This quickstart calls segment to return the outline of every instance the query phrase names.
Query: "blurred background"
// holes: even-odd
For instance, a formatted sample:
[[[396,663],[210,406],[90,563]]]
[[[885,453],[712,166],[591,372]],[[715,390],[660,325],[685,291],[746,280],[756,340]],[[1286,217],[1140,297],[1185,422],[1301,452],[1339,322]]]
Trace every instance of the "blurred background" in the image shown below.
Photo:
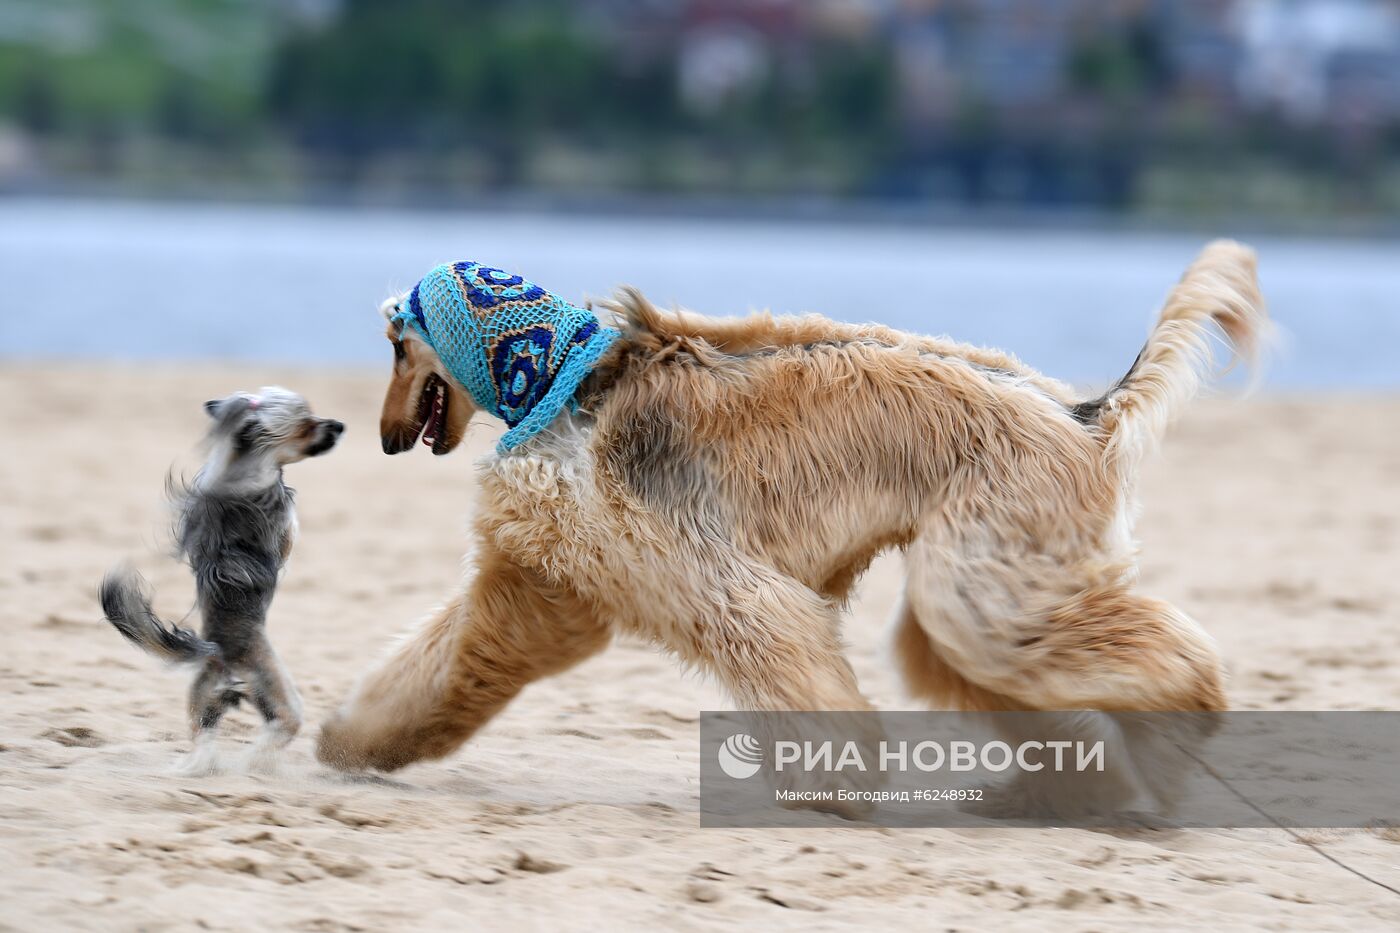
[[[0,316],[3,356],[227,357],[349,363],[380,354],[370,309],[440,260],[469,257],[514,269],[570,297],[607,295],[621,281],[708,313],[815,311],[1008,346],[1054,374],[1086,381],[1109,379],[1132,358],[1156,302],[1207,236],[1241,234],[1261,248],[1266,289],[1294,344],[1273,375],[1279,385],[1395,385],[1400,322],[1400,0],[178,0],[0,0],[0,268],[10,304],[41,291],[67,308],[53,328],[34,328],[32,314]],[[274,312],[286,326],[251,328]]]

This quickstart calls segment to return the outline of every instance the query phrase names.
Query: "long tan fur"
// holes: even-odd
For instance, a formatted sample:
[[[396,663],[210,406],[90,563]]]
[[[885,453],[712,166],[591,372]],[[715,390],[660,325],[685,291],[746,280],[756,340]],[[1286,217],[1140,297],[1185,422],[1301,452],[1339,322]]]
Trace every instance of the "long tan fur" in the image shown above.
[[[1066,730],[1117,728],[1115,714],[1147,710],[1219,711],[1226,705],[1221,665],[1211,638],[1178,608],[1137,593],[1131,491],[1137,459],[1196,385],[1212,320],[1242,349],[1251,348],[1266,322],[1248,250],[1224,243],[1210,245],[1173,293],[1136,366],[1109,394],[1088,402],[1006,354],[877,327],[765,315],[726,322],[660,310],[630,290],[613,307],[626,336],[580,395],[580,409],[517,451],[481,462],[474,570],[463,593],[366,679],[322,729],[319,756],[336,767],[389,769],[451,752],[532,680],[564,669],[599,650],[616,631],[640,636],[719,680],[745,709],[868,710],[841,649],[841,606],[858,575],[885,548],[903,547],[908,575],[895,624],[895,651],[911,693],[934,704],[985,710],[1103,710],[1102,722],[1067,718]],[[383,416],[385,439],[415,435],[416,385],[441,368],[423,344],[399,353]],[[1121,721],[1141,759],[1138,781],[1161,800],[1170,796],[1173,775],[1152,765],[1156,739],[1133,739],[1130,721]],[[1015,787],[997,797],[1005,813],[1030,808],[1045,795]],[[1120,774],[1096,789],[1100,797],[1132,792]],[[461,420],[468,396],[454,387],[449,402]]]
[[[1211,243],[1188,269],[1169,296],[1142,354],[1120,384],[1106,396],[1100,424],[1111,437],[1110,454],[1121,459],[1121,469],[1132,471],[1163,433],[1168,423],[1196,393],[1213,359],[1211,324],[1218,328],[1239,360],[1253,365],[1269,327],[1256,279],[1256,259],[1252,250],[1238,243],[1224,240]]]

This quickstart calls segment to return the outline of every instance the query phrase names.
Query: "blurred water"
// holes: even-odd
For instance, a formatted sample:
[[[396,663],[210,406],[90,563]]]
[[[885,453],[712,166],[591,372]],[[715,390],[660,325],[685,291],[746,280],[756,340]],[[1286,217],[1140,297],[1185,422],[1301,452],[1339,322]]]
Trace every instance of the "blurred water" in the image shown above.
[[[1006,348],[1047,373],[1078,382],[1100,383],[1120,375],[1137,352],[1157,304],[1203,242],[1196,236],[1129,233],[921,229],[820,223],[760,222],[197,205],[20,201],[0,202],[0,358],[220,359],[353,363],[388,359],[376,304],[439,261],[470,257],[518,272],[571,299],[605,296],[620,282],[638,285],[657,303],[679,303],[708,314],[735,314],[759,307],[870,321]],[[1341,240],[1257,239],[1264,290],[1289,341],[1271,369],[1268,384],[1279,387],[1394,387],[1400,384],[1400,244]]]

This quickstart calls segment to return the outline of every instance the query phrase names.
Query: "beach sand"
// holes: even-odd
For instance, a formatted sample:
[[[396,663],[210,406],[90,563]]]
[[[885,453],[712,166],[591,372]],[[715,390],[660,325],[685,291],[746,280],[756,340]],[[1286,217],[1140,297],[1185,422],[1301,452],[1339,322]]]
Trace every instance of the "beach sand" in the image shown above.
[[[726,705],[721,693],[649,648],[622,642],[568,674],[533,686],[458,754],[375,782],[352,782],[318,767],[311,754],[317,724],[389,642],[457,588],[474,494],[472,460],[495,440],[495,426],[474,426],[466,449],[448,457],[382,455],[375,427],[384,374],[247,367],[91,366],[51,369],[10,363],[0,368],[4,396],[0,565],[0,929],[255,929],[338,930],[873,927],[934,929],[1287,928],[1359,930],[1400,927],[1400,898],[1349,874],[1281,831],[892,830],[848,828],[725,831],[698,829],[697,711]],[[1199,402],[1184,417],[1144,477],[1143,591],[1176,602],[1216,635],[1231,670],[1231,700],[1238,709],[1379,709],[1400,707],[1400,398],[1333,397]],[[271,635],[303,693],[308,723],[279,776],[174,777],[165,772],[188,746],[182,706],[188,674],[165,670],[124,643],[100,617],[94,590],[105,569],[129,557],[153,580],[161,613],[178,619],[192,602],[189,573],[170,559],[161,478],[203,431],[203,398],[278,381],[305,392],[319,412],[348,422],[343,448],[288,471],[299,496],[302,535],[270,614]],[[882,558],[862,582],[845,631],[864,690],[882,708],[911,708],[884,658],[884,625],[900,578],[897,558]],[[1345,862],[1400,887],[1400,829],[1303,832]],[[229,717],[224,745],[234,750],[255,735],[254,718],[244,709]]]

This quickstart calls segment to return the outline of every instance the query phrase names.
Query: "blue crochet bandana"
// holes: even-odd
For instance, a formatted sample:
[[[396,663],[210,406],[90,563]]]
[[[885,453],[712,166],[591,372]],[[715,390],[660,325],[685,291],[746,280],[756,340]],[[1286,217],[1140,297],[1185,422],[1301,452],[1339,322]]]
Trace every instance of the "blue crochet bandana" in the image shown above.
[[[621,336],[615,329],[601,327],[594,315],[517,276],[469,260],[436,266],[417,283],[391,319],[414,331],[433,348],[449,372],[469,392],[479,407],[502,418],[510,428],[499,441],[497,451],[508,452],[540,432],[567,406],[574,407],[577,388],[606,350]]]

